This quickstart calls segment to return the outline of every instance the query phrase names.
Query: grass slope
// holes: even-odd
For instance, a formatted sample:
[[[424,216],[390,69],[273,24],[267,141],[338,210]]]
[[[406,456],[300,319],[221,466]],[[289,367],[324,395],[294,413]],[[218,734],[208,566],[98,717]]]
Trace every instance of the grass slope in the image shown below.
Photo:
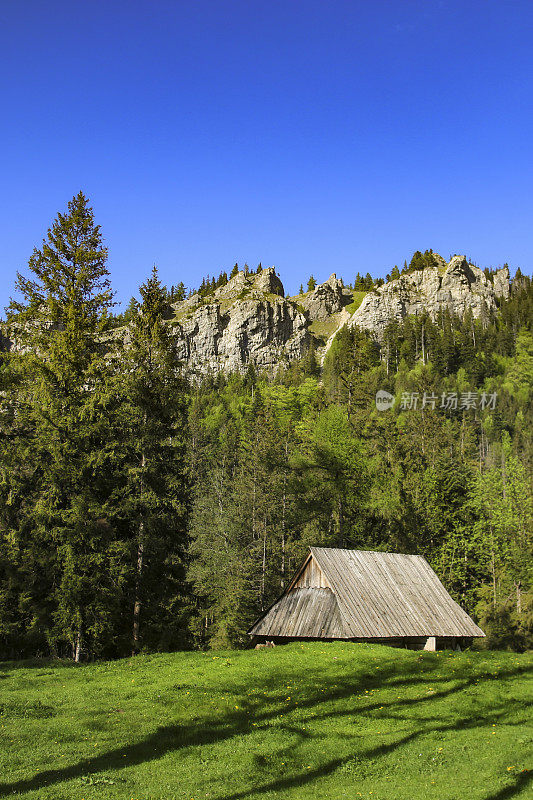
[[[375,800],[465,800],[503,800],[532,797],[532,770],[531,684],[533,656],[502,653],[419,653],[368,645],[304,643],[260,651],[195,653],[143,656],[130,660],[82,666],[35,663],[30,665],[0,664],[0,797],[49,798],[56,800],[126,799],[233,800],[268,798],[371,798]]]
[[[352,295],[352,302],[346,306],[346,310],[351,314],[352,314],[358,309],[362,302],[364,298],[368,293],[367,291],[354,291]]]

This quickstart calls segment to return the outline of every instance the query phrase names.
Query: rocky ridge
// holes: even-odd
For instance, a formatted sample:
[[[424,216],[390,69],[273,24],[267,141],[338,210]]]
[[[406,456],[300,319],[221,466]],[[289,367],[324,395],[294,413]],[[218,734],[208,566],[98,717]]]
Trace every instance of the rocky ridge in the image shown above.
[[[368,293],[352,316],[349,324],[369,330],[379,342],[385,329],[392,320],[400,321],[410,315],[416,316],[426,311],[434,320],[440,311],[446,309],[462,317],[468,309],[476,319],[485,318],[497,308],[496,298],[508,298],[510,290],[508,266],[494,272],[493,282],[489,280],[481,269],[467,261],[465,256],[455,255],[448,264],[439,256],[435,256],[438,265],[402,275],[398,278]]]
[[[302,357],[308,349],[311,337],[308,327],[308,318],[304,310],[293,301],[284,298],[284,287],[272,266],[256,274],[246,275],[242,271],[207,298],[202,298],[197,294],[173,306],[174,318],[169,321],[175,338],[177,355],[195,373],[204,375],[224,371],[243,371],[251,364],[273,373],[281,365]]]
[[[244,372],[251,364],[273,375],[281,367],[302,357],[313,341],[318,358],[322,361],[336,334],[344,325],[360,327],[368,331],[379,343],[389,322],[425,312],[435,319],[444,308],[461,317],[469,309],[474,318],[485,318],[496,310],[498,298],[508,298],[510,293],[509,272],[507,266],[492,274],[492,280],[463,256],[455,256],[448,262],[434,253],[435,265],[408,273],[368,292],[351,292],[334,273],[324,282],[305,294],[285,298],[284,287],[273,266],[251,274],[239,272],[225,285],[206,297],[197,293],[169,307],[167,322],[173,335],[177,354],[191,373],[199,376],[234,371]],[[7,350],[17,344],[5,339],[1,345]],[[124,335],[127,342],[127,329],[117,329],[115,335]]]
[[[469,309],[474,318],[484,318],[497,309],[497,298],[508,298],[510,290],[509,269],[505,267],[495,272],[491,282],[480,268],[468,262],[465,256],[455,256],[447,263],[441,256],[435,255],[435,266],[405,274],[365,294],[358,305],[352,301],[355,296],[334,273],[324,282],[305,294],[286,299],[283,285],[273,267],[248,275],[241,271],[206,299],[196,294],[172,307],[173,316],[169,321],[175,337],[177,354],[194,373],[206,375],[222,371],[244,371],[250,363],[273,374],[279,367],[303,356],[313,338],[319,358],[323,359],[337,332],[345,325],[366,328],[379,343],[389,322],[425,312],[435,319],[440,311],[446,309],[461,316]]]

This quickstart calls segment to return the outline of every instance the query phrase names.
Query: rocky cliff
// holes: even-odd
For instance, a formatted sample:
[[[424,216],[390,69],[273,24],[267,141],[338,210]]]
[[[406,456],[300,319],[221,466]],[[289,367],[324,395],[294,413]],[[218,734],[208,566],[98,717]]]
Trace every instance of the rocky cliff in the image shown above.
[[[310,337],[308,316],[295,302],[285,298],[283,286],[273,267],[256,274],[248,275],[241,271],[223,287],[215,291],[213,295],[203,299],[195,295],[173,306],[174,317],[170,322],[176,341],[177,355],[197,374],[210,374],[220,371],[244,371],[250,363],[274,373],[278,366],[299,358],[308,350]]]
[[[325,321],[333,315],[341,311],[344,306],[350,302],[351,298],[351,294],[344,288],[342,280],[338,280],[334,272],[325,283],[317,285],[313,291],[301,296],[295,298],[306,311],[311,321]]]
[[[495,273],[492,281],[487,278],[482,270],[467,261],[466,256],[454,256],[448,264],[439,256],[435,256],[437,265],[403,275],[368,293],[352,316],[349,324],[358,326],[368,330],[379,340],[389,322],[393,320],[400,321],[408,315],[420,315],[425,310],[434,320],[440,311],[446,309],[455,314],[462,316],[469,309],[475,318],[485,318],[497,309],[496,299],[509,297],[509,271],[506,266]]]
[[[425,312],[435,318],[443,308],[461,316],[469,309],[475,318],[483,318],[496,311],[498,298],[510,297],[509,268],[504,267],[487,278],[484,272],[461,256],[455,256],[448,262],[433,253],[434,265],[406,274],[366,293],[350,291],[334,274],[312,291],[290,298],[285,297],[284,288],[273,266],[251,275],[240,271],[224,286],[205,297],[196,294],[170,307],[167,322],[174,336],[177,354],[192,374],[203,375],[234,371],[244,372],[250,364],[274,374],[279,367],[302,357],[313,341],[319,358],[323,359],[337,332],[345,325],[366,328],[378,342],[389,322]],[[4,338],[0,346],[5,349],[16,345]],[[127,329],[116,329],[127,334]]]
[[[367,293],[352,293],[334,273],[312,291],[286,299],[283,286],[273,267],[246,276],[242,271],[206,299],[196,294],[173,306],[173,317],[170,321],[175,336],[178,356],[197,374],[207,374],[219,371],[244,371],[250,363],[273,374],[278,367],[302,356],[313,338],[319,355],[323,358],[336,334],[344,325],[356,325],[369,331],[379,342],[389,322],[425,312],[436,318],[440,310],[447,309],[461,316],[469,309],[475,318],[483,318],[496,311],[498,298],[508,298],[510,289],[508,267],[500,269],[489,280],[482,270],[467,261],[465,256],[455,256],[447,263],[442,257],[434,255],[435,265],[403,275]]]

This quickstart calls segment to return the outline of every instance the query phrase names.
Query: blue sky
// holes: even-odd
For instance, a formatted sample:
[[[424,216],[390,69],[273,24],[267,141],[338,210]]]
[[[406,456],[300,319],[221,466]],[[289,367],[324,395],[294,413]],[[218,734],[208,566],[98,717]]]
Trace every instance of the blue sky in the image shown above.
[[[202,277],[238,263],[275,265],[290,293],[312,273],[322,281],[334,270],[349,282],[357,271],[383,275],[418,249],[432,248],[445,256],[463,251],[482,267],[508,263],[530,274],[533,263],[533,3],[529,0],[433,1],[237,0],[43,2],[3,0],[0,4],[0,78],[2,95],[0,224],[2,273],[0,305],[4,306],[12,292],[16,269],[26,271],[28,258],[55,216],[80,188],[89,196],[109,249],[109,264],[118,299],[126,302],[156,262],[164,282],[197,285]]]

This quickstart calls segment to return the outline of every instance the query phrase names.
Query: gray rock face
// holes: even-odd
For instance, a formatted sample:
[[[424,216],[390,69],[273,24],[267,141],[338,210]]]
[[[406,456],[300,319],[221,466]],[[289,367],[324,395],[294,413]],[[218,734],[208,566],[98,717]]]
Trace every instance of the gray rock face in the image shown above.
[[[510,276],[508,267],[506,265],[494,273],[493,281],[495,296],[504,299],[508,299],[510,295]]]
[[[284,288],[272,267],[256,275],[246,276],[241,271],[227,285],[214,293],[212,301],[195,307],[191,303],[192,298],[176,306],[177,318],[172,324],[172,330],[175,337],[177,356],[194,372],[204,375],[221,371],[245,371],[250,363],[273,374],[283,364],[301,357],[307,350],[310,340],[307,318],[298,310],[295,304],[284,299]]]
[[[469,263],[464,256],[454,256],[448,264],[435,253],[436,266],[404,275],[368,293],[351,317],[346,307],[353,297],[335,274],[309,294],[286,299],[283,286],[273,267],[248,275],[240,272],[206,299],[196,294],[170,307],[166,322],[173,334],[177,354],[192,374],[207,375],[222,371],[245,371],[250,363],[273,374],[284,364],[302,357],[308,349],[312,333],[324,343],[318,355],[323,359],[337,332],[345,325],[357,325],[370,331],[379,342],[390,320],[400,321],[408,315],[419,315],[426,311],[435,319],[440,310],[446,308],[461,317],[469,309],[477,319],[497,310],[496,298],[509,298],[509,271],[507,267],[498,270],[490,282],[480,269]],[[114,330],[109,336],[122,337],[127,347],[129,330],[126,326]],[[0,349],[17,347],[15,336],[12,342],[2,333]],[[527,281],[519,279],[512,283],[514,292]]]
[[[264,268],[261,272],[247,275],[243,272],[238,272],[226,285],[217,290],[214,294],[215,299],[234,298],[239,294],[244,292],[252,295],[261,296],[265,294],[273,294],[284,298],[284,288],[282,283],[275,271],[274,267]]]
[[[254,288],[259,291],[277,295],[284,298],[284,288],[282,283],[278,276],[277,276],[274,268],[270,267],[262,270],[259,274],[256,274],[254,282]]]
[[[301,305],[308,311],[310,320],[313,321],[317,320],[321,321],[325,320],[330,316],[341,311],[343,307],[343,282],[337,278],[334,272],[325,283],[317,285],[312,293],[301,299]]]
[[[408,315],[418,315],[425,311],[435,320],[441,308],[462,316],[469,308],[476,319],[496,309],[497,288],[486,277],[482,270],[468,262],[465,256],[454,256],[448,264],[441,259],[442,263],[439,267],[432,267],[401,276],[366,295],[361,304],[351,318],[350,325],[357,325],[373,332],[378,340],[382,337],[384,330],[390,321],[400,321]],[[505,276],[498,280],[498,290],[504,292]]]

